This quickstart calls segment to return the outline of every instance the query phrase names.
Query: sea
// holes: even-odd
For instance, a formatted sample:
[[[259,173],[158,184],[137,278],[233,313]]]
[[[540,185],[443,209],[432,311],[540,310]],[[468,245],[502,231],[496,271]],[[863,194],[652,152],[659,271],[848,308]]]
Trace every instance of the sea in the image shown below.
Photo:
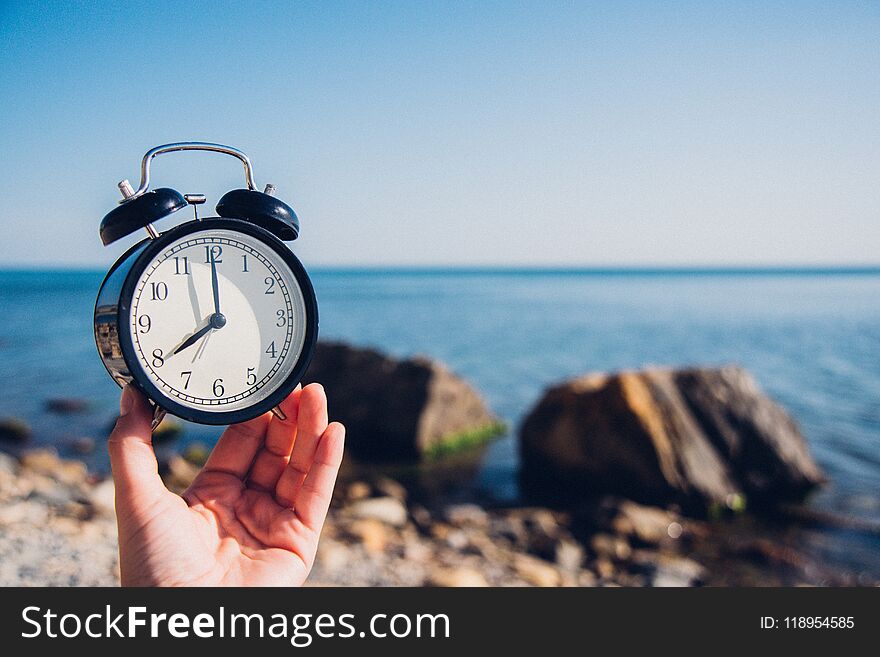
[[[880,362],[880,269],[603,269],[599,270],[441,269],[314,269],[311,273],[319,303],[321,337],[374,347],[396,356],[423,355],[440,360],[475,386],[511,430],[486,450],[469,486],[501,502],[517,502],[517,431],[522,420],[548,386],[590,372],[640,368],[651,365],[674,366],[738,364],[750,369],[763,389],[794,416],[831,483],[807,502],[812,509],[856,521],[862,529],[826,529],[815,534],[816,549],[871,577],[880,577]],[[80,437],[103,439],[116,414],[119,391],[100,364],[92,335],[92,307],[104,273],[100,271],[0,271],[0,417],[22,418],[33,428],[35,445],[52,445],[64,455],[73,455],[71,445]],[[89,412],[65,415],[47,413],[46,400],[66,397],[89,400]],[[218,429],[187,424],[182,442],[213,442]],[[102,444],[86,458],[93,471],[108,469]]]

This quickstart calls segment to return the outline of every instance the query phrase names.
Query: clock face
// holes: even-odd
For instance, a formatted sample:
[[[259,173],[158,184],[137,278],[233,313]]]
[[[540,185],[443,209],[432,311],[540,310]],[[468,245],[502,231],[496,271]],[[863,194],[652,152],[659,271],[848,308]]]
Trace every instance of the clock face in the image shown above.
[[[224,412],[242,410],[263,401],[290,377],[304,348],[307,329],[306,304],[296,276],[283,257],[261,240],[239,230],[208,228],[182,236],[169,244],[147,264],[134,288],[128,321],[135,355],[148,379],[161,393],[182,406],[209,412]]]

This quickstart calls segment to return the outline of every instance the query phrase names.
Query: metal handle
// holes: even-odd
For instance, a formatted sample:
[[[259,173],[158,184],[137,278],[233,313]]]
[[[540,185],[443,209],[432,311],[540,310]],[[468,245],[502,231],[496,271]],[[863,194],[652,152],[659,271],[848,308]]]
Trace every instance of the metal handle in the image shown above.
[[[144,155],[141,165],[141,178],[139,187],[134,193],[124,198],[123,202],[139,197],[148,191],[150,183],[150,167],[152,159],[158,155],[178,151],[204,151],[221,153],[233,156],[243,163],[247,187],[251,190],[258,190],[253,178],[253,168],[249,157],[241,151],[232,147],[214,143],[202,142],[178,142],[157,146],[150,150]]]

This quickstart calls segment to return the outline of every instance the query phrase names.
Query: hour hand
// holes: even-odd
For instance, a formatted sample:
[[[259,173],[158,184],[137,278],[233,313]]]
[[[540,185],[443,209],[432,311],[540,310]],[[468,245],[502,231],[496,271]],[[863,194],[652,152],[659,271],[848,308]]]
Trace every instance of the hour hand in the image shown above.
[[[214,329],[213,324],[209,323],[181,343],[172,353],[172,355],[176,354],[193,345],[194,344],[207,333]]]

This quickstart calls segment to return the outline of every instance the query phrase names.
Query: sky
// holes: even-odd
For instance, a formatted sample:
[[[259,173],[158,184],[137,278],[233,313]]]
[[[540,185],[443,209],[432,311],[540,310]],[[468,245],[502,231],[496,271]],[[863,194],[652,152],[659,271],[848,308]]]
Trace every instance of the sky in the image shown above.
[[[103,248],[98,238],[98,222],[119,200],[116,182],[128,177],[136,188],[140,159],[150,147],[173,141],[202,140],[236,145],[252,157],[258,186],[271,182],[299,214],[303,230],[293,247],[307,266],[676,266],[871,265],[880,263],[880,3],[474,2],[16,2],[1,0],[0,13],[0,196],[3,202],[0,266],[106,267],[141,235]],[[225,191],[244,184],[239,163],[215,154],[177,153],[153,160],[153,184],[206,195],[211,208]]]

